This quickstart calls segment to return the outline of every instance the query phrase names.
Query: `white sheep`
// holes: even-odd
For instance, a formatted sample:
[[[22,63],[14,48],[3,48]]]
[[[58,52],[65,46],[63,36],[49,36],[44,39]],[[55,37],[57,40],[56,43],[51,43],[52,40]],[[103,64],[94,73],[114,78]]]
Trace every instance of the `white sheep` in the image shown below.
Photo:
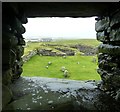
[[[53,63],[49,61],[48,64],[49,65],[51,65]]]
[[[46,66],[46,68],[47,70],[49,66]]]
[[[68,77],[69,72],[67,71],[69,70],[65,70],[64,72],[64,76],[65,78]]]
[[[63,72],[67,69],[63,66],[61,68],[62,73]]]

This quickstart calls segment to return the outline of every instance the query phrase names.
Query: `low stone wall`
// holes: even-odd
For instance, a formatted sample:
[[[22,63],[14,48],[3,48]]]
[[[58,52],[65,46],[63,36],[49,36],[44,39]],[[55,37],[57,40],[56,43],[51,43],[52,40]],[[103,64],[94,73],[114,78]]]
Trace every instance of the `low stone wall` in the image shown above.
[[[74,56],[75,55],[75,51],[72,50],[68,48],[63,48],[57,47],[56,49],[62,52],[63,52],[68,56]]]
[[[51,50],[48,50],[48,49],[37,49],[39,55],[42,55],[42,56],[71,56],[71,55],[75,55],[75,51],[72,50],[69,50],[69,49],[55,48],[55,50],[52,50],[52,49]],[[57,49],[57,50],[56,50]]]
[[[96,19],[97,21],[95,25],[95,29],[97,32],[97,39],[102,42],[103,42],[98,48],[99,53],[98,56],[98,67],[99,65],[98,73],[99,73],[101,77],[103,82],[101,88],[101,89],[105,91],[113,97],[118,101],[119,101],[120,97],[120,64],[120,10],[116,10],[116,11],[111,13],[108,17],[99,17]]]
[[[29,60],[38,53],[36,49],[32,51],[28,51],[30,52],[26,55],[22,56],[22,58],[23,62],[27,62]]]
[[[83,52],[85,56],[91,56],[96,55],[98,51],[97,52],[97,47],[93,47],[84,45],[78,45],[80,44],[72,46],[70,47],[75,48],[79,51],[82,52]]]

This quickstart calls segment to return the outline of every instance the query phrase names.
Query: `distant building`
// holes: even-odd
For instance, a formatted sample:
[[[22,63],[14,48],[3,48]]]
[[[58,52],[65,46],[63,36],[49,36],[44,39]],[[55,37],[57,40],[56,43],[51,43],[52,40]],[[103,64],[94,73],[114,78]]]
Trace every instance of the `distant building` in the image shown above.
[[[52,38],[41,38],[40,41],[43,42],[51,42],[52,40]]]
[[[34,38],[30,39],[25,39],[26,42],[37,42],[41,41],[37,38]]]

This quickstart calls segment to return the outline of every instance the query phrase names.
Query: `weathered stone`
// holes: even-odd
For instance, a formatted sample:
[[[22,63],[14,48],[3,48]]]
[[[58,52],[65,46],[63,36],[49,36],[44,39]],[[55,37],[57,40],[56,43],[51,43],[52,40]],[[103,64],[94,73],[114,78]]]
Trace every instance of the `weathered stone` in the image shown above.
[[[37,54],[44,56],[62,56],[66,55],[66,53],[59,51],[54,51],[51,49],[37,49]]]
[[[10,62],[11,60],[11,65],[13,65],[16,59],[16,55],[14,51],[15,50],[10,49],[12,50],[10,50],[11,52],[10,56],[11,54]]]
[[[100,20],[95,23],[95,29],[97,32],[101,32],[105,30],[109,27],[109,18],[105,18],[105,19]]]
[[[23,63],[24,62],[28,62],[26,61],[30,60],[30,58],[31,58],[37,54],[38,53],[37,50],[32,50],[34,51],[29,51],[29,54],[25,55],[22,56]]]
[[[120,80],[120,71],[118,72],[114,71],[114,72],[107,71],[102,69],[98,69],[98,72],[101,76],[101,78],[103,81],[106,89],[109,90],[115,88],[119,88],[120,86],[120,82],[119,84]]]
[[[117,92],[117,95],[115,97],[116,100],[120,102],[120,88]]]
[[[24,63],[22,59],[22,58],[18,61],[16,61],[17,65],[19,66],[23,66],[23,62]]]
[[[2,59],[2,63],[5,64],[11,65],[11,67],[14,63],[16,59],[16,55],[14,51],[12,49],[9,49],[5,50],[1,53],[4,53],[1,55],[5,58]]]
[[[34,110],[39,111],[46,110],[59,111],[57,110],[64,111],[70,110],[75,111],[80,111],[82,110],[83,112],[90,111],[110,111],[111,109],[114,110],[118,111],[119,104],[111,97],[100,90],[98,89],[97,88],[96,82],[90,81],[87,82],[83,81],[64,80],[60,79],[36,77],[31,78],[29,77],[21,77],[23,78],[19,78],[15,83],[11,85],[11,88],[14,94],[14,101],[12,102],[3,109],[6,110],[10,110],[14,111],[23,110]]]
[[[20,35],[17,31],[15,34],[15,35],[18,39],[18,45],[25,45],[25,42],[23,37],[21,33]]]
[[[12,97],[12,92],[8,87],[3,84],[2,85],[2,108],[3,108],[11,101]]]
[[[109,62],[105,60],[101,60],[101,62],[100,60],[98,64],[99,68],[110,71],[113,71],[113,68],[117,68],[118,64],[116,63]]]
[[[3,84],[8,85],[11,83],[12,75],[12,68],[9,69],[5,71],[3,71],[2,76],[2,80]]]
[[[23,38],[19,38],[18,45],[25,45],[25,40]]]
[[[21,22],[16,18],[15,19],[13,25],[12,23],[12,28],[16,30],[17,30],[17,32],[21,34],[25,33],[26,30],[25,29]]]
[[[68,48],[67,47],[65,48],[56,47],[55,49],[56,49],[63,52],[64,53],[69,56],[71,56],[75,55],[75,51]]]
[[[24,47],[20,46],[17,46],[17,52],[16,50],[17,54],[17,59],[19,60],[24,53]]]
[[[120,11],[118,12],[114,15],[113,16],[111,19],[110,26],[113,28],[117,28],[115,27],[119,28],[120,26]]]
[[[112,29],[109,36],[110,36],[110,41],[119,41],[120,43],[120,28],[118,29]]]
[[[16,46],[18,44],[18,40],[16,36],[15,38],[15,35],[10,33],[4,32],[3,33],[2,46],[4,48],[10,48]]]
[[[99,45],[98,49],[100,53],[107,53],[113,55],[120,55],[120,46],[115,46],[107,44],[103,44]]]
[[[100,62],[102,60],[108,61],[108,63],[114,63],[112,64],[117,63],[119,67],[120,63],[120,57],[116,55],[115,56],[113,55],[102,53],[98,53],[98,62]]]
[[[79,51],[83,53],[82,55],[88,56],[89,55],[95,55],[97,52],[97,48],[89,46],[77,44],[78,45],[72,46],[74,45],[70,45],[71,48],[75,48],[79,50]],[[80,52],[80,54],[81,54],[81,53]]]
[[[97,33],[96,37],[97,35],[97,40],[103,42],[104,42],[108,41],[108,37],[105,35],[105,31],[101,32],[97,32]]]
[[[23,71],[24,70],[20,67],[17,69],[17,73],[16,73],[18,77],[20,76]]]
[[[25,24],[29,21],[28,20],[24,12],[21,14],[20,21],[23,23],[21,24]]]

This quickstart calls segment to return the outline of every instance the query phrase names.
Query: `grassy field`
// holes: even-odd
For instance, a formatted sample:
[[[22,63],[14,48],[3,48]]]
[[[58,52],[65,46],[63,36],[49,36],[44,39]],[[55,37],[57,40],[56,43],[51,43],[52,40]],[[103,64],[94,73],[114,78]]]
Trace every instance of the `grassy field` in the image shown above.
[[[64,72],[61,71],[61,68],[66,68],[68,72],[68,76],[67,79],[82,80],[100,80],[100,78],[97,72],[96,71],[97,65],[97,61],[95,62],[92,61],[94,57],[95,58],[97,59],[96,56],[84,56],[78,55],[72,56],[68,56],[65,58],[58,56],[41,56],[37,55],[33,57],[28,61],[29,62],[24,63],[23,68],[24,72],[21,74],[24,76],[40,76],[44,77],[59,78],[65,78],[64,76]],[[59,47],[61,47],[65,45],[69,46],[70,45],[75,45],[79,44],[84,45],[95,47],[96,47],[101,43],[94,39],[81,39],[77,40],[62,40],[50,42],[32,42],[34,43],[28,42],[24,52],[24,56],[25,55],[29,53],[29,51],[33,50],[37,48],[41,48],[42,47],[50,49],[53,47],[51,46],[46,46],[47,44],[56,45],[63,45]],[[48,61],[49,62],[53,63],[50,65],[48,65]]]
[[[68,75],[71,76],[66,79],[84,80],[100,80],[100,78],[96,71],[97,65],[96,63],[92,62],[93,58],[93,56],[69,56],[65,58],[61,57],[42,56],[39,56],[37,55],[33,57],[27,62],[23,65],[23,69],[24,71],[22,75],[25,76],[36,76],[49,77],[60,78],[64,78],[63,72],[61,70],[62,67],[65,67],[68,71]],[[48,65],[48,61],[49,62],[53,63],[50,65]],[[45,67],[48,66],[48,68]]]
[[[92,46],[94,47],[98,46],[100,42],[99,42],[95,39],[76,39],[74,40],[61,40],[53,42],[51,42],[56,44],[60,45],[58,44],[67,45],[72,45],[79,44],[83,45]]]
[[[63,45],[74,45],[78,44],[85,45],[89,46],[96,47],[101,43],[99,42],[95,39],[77,39],[75,40],[61,40],[50,42],[32,42],[34,43],[29,42],[27,43],[27,47],[25,47],[24,54],[24,55],[28,54],[30,50],[34,50],[35,48],[42,47],[40,46],[46,44],[50,44],[54,45],[52,44]]]

